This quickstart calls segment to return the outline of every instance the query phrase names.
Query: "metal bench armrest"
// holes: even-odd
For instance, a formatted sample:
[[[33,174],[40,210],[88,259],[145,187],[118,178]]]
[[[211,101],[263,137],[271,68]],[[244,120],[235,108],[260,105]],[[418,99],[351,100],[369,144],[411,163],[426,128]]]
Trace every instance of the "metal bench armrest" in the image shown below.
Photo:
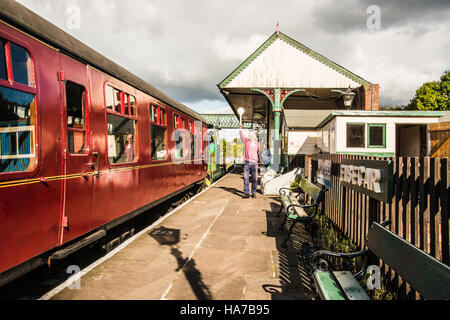
[[[368,252],[366,250],[362,250],[358,252],[352,253],[338,253],[324,250],[320,250],[315,252],[311,255],[311,264],[315,270],[323,271],[327,271],[328,269],[328,262],[324,259],[320,258],[323,256],[332,256],[334,257],[346,259],[353,258],[364,255]]]
[[[300,192],[301,190],[301,188],[293,188],[287,187],[283,187],[279,189],[279,193],[281,196],[282,192],[282,190],[285,191],[283,190],[287,190],[295,192]],[[282,193],[286,195],[286,193],[284,192]]]

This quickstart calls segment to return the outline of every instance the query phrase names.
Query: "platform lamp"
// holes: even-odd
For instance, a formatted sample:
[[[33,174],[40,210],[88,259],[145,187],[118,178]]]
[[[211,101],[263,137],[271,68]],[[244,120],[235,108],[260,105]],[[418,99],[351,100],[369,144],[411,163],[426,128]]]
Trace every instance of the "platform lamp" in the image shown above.
[[[240,117],[240,119],[239,123],[242,124],[242,115],[244,114],[244,110],[241,106],[238,110],[238,113]]]
[[[351,109],[352,103],[356,94],[350,89],[350,86],[345,92],[340,90],[336,90],[332,89],[331,92],[337,92],[342,94],[344,104],[346,108],[347,109]]]

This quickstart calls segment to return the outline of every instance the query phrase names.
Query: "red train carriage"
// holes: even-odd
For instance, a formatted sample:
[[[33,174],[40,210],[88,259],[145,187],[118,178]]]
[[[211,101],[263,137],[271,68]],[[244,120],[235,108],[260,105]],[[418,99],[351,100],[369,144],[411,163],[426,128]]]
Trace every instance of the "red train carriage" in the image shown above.
[[[206,175],[206,168],[202,160],[202,153],[206,148],[202,136],[206,131],[206,123],[201,116],[133,75],[14,1],[3,0],[0,14],[0,286],[20,274],[41,264],[64,248],[88,236],[93,239],[104,235],[106,230],[202,180]],[[189,133],[183,143],[174,138],[181,128]],[[195,138],[188,147],[189,136]]]

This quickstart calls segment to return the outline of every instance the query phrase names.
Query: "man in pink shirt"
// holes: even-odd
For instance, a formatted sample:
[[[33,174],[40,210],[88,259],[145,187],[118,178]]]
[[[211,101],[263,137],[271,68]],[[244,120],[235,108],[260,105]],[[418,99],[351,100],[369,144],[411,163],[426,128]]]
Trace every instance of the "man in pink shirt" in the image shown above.
[[[252,178],[252,193],[251,195],[254,199],[257,188],[258,170],[258,162],[260,145],[257,139],[255,131],[250,131],[249,135],[249,139],[245,138],[243,134],[242,127],[242,123],[240,123],[240,137],[244,144],[244,198],[249,198],[249,176],[251,172]]]

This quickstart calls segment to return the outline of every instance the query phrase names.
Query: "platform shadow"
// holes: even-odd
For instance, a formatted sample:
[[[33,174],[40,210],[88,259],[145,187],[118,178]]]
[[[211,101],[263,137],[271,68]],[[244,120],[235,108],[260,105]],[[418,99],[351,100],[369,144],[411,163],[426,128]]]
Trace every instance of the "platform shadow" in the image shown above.
[[[178,265],[177,271],[182,270],[190,286],[192,291],[195,295],[198,300],[212,300],[213,298],[212,294],[208,286],[204,282],[202,278],[201,272],[196,268],[196,264],[194,259],[183,258],[182,252],[178,248],[171,246],[171,254],[176,258]]]
[[[272,300],[314,300],[315,294],[311,279],[311,271],[308,265],[303,258],[302,252],[305,248],[312,247],[312,239],[309,233],[303,224],[299,223],[296,224],[286,247],[282,247],[282,243],[287,235],[288,224],[282,231],[278,231],[283,219],[283,213],[278,216],[281,206],[280,200],[275,198],[270,204],[270,210],[266,210],[267,231],[264,234],[269,237],[274,237],[276,242],[278,266],[277,274],[280,285],[266,284],[262,284],[262,289],[266,292],[271,294]]]
[[[170,253],[175,257],[177,264],[176,272],[182,270],[182,271],[190,286],[192,291],[198,300],[212,300],[213,296],[208,286],[204,283],[201,272],[196,268],[196,264],[194,259],[185,258],[177,246],[180,241],[180,229],[171,229],[162,226],[151,231],[149,235],[157,241],[161,245],[170,247]]]
[[[244,192],[235,188],[231,187],[220,186],[215,188],[219,188],[234,194],[239,196],[242,197],[244,196]]]

